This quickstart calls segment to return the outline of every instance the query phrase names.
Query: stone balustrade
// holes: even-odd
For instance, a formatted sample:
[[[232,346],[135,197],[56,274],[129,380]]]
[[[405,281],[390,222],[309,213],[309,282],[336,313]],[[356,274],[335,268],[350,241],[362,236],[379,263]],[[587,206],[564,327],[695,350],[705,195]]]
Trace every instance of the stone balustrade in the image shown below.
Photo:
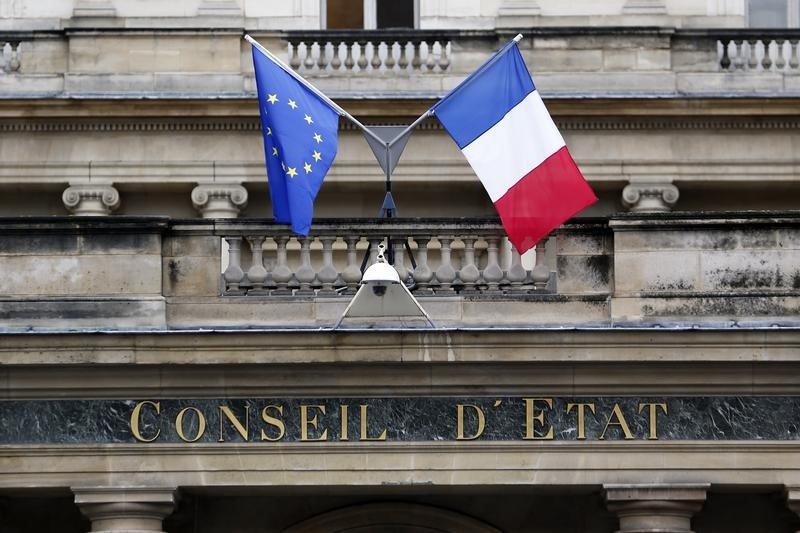
[[[403,281],[416,293],[422,295],[554,293],[556,284],[555,274],[545,262],[545,243],[540,243],[535,254],[536,265],[529,269],[524,266],[521,256],[508,243],[502,226],[495,222],[428,221],[424,222],[394,221],[387,223],[330,223],[316,224],[308,237],[296,237],[279,226],[245,226],[237,230],[232,227],[223,234],[229,250],[227,266],[222,273],[225,295],[305,295],[332,296],[353,294],[360,282],[363,270],[375,261],[380,243],[389,248],[387,255]],[[509,255],[507,262],[502,260],[501,255]]]
[[[604,219],[576,219],[564,225],[531,257],[512,254],[498,221],[481,219],[361,219],[317,220],[308,238],[295,238],[287,227],[260,219],[172,219],[113,216],[0,219],[0,328],[167,328],[226,327],[245,323],[255,326],[330,326],[340,317],[360,279],[362,268],[375,259],[376,247],[389,237],[397,271],[438,325],[475,326],[490,324],[563,327],[567,325],[743,327],[796,324],[800,293],[800,215],[796,212],[703,213],[627,213]]]
[[[749,32],[731,36],[724,36],[717,41],[718,56],[720,69],[727,72],[745,71],[750,72],[791,72],[800,73],[800,32],[793,30],[783,30],[766,32]]]
[[[797,30],[760,30],[640,28],[575,28],[539,27],[520,29],[524,36],[520,48],[546,98],[576,95],[686,96],[720,92],[757,96],[761,94],[795,94],[800,91],[793,75],[800,73],[800,35]],[[59,30],[0,33],[0,66],[7,77],[0,86],[0,97],[43,95],[146,95],[160,97],[252,97],[255,88],[249,46],[242,38],[245,28],[188,31],[184,28],[74,28]],[[438,98],[472,72],[517,32],[508,30],[438,30],[252,31],[253,37],[334,98],[373,93],[388,97]],[[772,73],[774,79],[730,84],[731,72]]]
[[[451,44],[449,35],[439,32],[414,31],[398,32],[374,31],[370,32],[354,31],[345,32],[322,31],[318,32],[292,32],[287,35],[289,63],[294,69],[303,73],[312,72],[330,74],[370,73],[397,74],[407,72],[446,72],[450,66]]]

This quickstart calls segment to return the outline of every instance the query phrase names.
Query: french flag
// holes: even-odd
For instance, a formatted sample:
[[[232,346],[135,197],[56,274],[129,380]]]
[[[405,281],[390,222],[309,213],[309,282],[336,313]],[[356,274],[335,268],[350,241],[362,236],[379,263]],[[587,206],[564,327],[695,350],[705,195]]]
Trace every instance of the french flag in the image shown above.
[[[435,105],[431,109],[460,148],[487,191],[497,210],[510,240],[520,254],[534,246],[552,230],[597,200],[568,151],[563,139],[546,109],[529,73],[516,43],[512,41]]]

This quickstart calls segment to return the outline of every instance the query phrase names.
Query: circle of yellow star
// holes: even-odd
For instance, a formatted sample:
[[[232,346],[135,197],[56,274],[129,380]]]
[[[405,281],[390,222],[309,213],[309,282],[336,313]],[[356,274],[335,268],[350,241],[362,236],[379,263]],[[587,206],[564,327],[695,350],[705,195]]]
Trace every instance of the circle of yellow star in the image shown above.
[[[278,156],[278,151],[276,147],[273,147],[272,152],[273,156]]]
[[[272,132],[270,127],[267,127],[267,133],[265,134],[269,135],[272,135]]]
[[[309,125],[313,123],[313,120],[311,116],[307,114],[304,117],[304,119]]]
[[[321,153],[317,151],[314,151],[312,156],[316,162],[320,161],[322,157]]]
[[[274,105],[275,103],[279,101],[276,94],[269,94],[267,100],[269,103]]]
[[[292,109],[296,109],[298,107],[295,101],[294,100],[290,100],[289,99],[288,104]]]
[[[307,162],[305,162],[304,165],[304,169],[306,173],[308,173],[312,172],[312,168],[310,164]]]
[[[322,143],[323,141],[322,137],[320,134],[316,133],[314,133],[313,137],[316,142],[318,143]]]
[[[287,171],[285,172],[291,177],[295,177],[297,174],[297,172],[295,167],[289,167]]]

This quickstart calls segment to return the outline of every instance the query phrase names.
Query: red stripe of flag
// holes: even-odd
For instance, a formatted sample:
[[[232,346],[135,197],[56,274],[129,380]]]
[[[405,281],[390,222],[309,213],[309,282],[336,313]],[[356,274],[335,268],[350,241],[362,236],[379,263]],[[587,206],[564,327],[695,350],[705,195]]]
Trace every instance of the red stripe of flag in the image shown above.
[[[533,247],[554,228],[559,226],[586,207],[596,202],[597,198],[585,180],[565,146],[564,146],[527,174],[513,186],[494,204],[500,216],[509,238],[520,254]]]

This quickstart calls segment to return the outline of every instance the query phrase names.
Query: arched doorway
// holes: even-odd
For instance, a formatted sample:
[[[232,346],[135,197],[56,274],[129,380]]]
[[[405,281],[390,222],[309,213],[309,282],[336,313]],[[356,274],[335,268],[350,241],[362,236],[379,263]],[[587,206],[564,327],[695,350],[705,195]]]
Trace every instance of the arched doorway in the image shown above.
[[[396,503],[376,503],[352,506],[322,514],[290,527],[283,533],[502,533],[495,528],[470,517],[454,512],[430,506],[411,503],[398,502]]]

